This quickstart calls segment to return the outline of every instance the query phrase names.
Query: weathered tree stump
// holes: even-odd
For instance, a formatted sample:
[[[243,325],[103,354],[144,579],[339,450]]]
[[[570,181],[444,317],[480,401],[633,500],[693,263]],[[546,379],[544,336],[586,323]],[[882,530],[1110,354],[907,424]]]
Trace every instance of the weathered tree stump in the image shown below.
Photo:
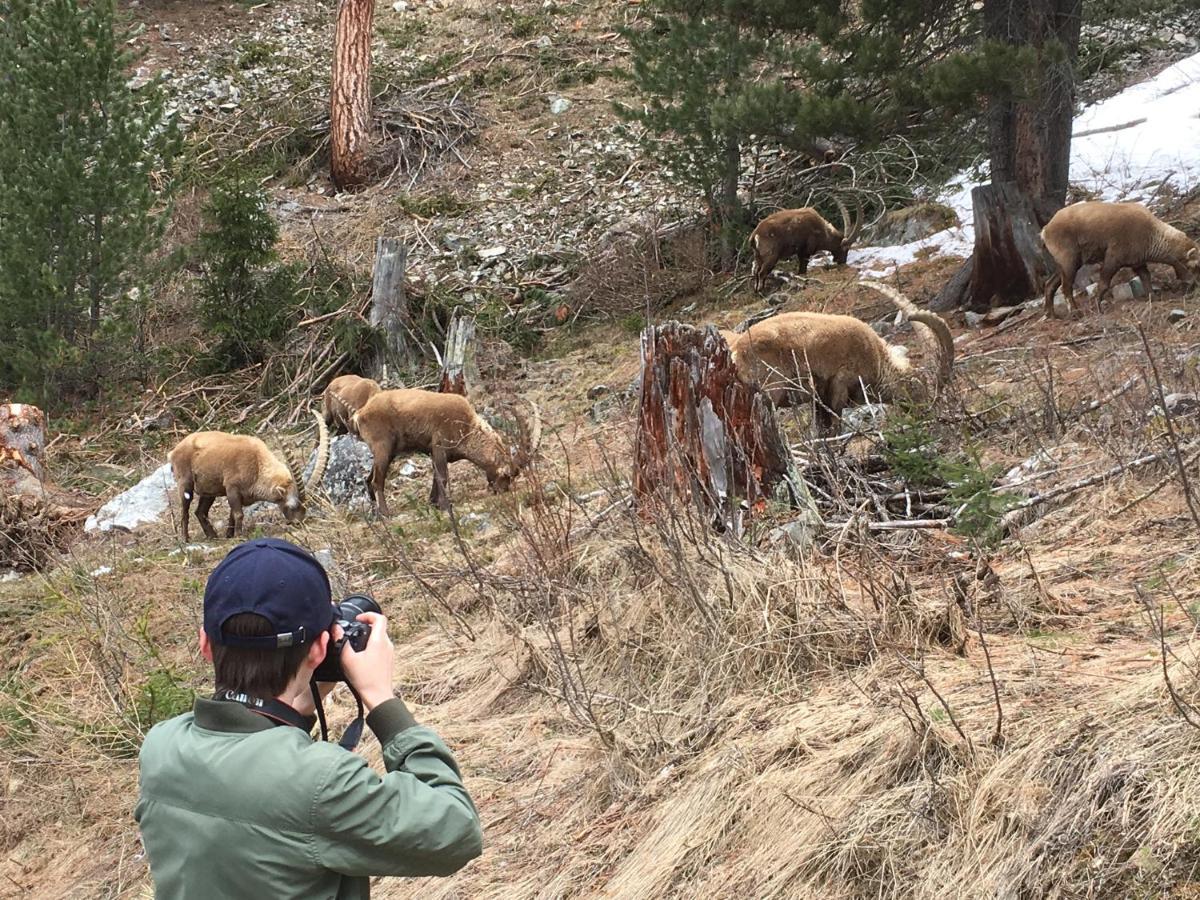
[[[1039,292],[1044,279],[1053,270],[1052,263],[1040,237],[1040,224],[1030,199],[1012,182],[986,184],[972,190],[976,236],[973,255],[969,263],[951,279],[933,305],[934,309],[947,309],[964,305],[973,310],[987,311],[999,300],[1006,303],[1023,302]]]
[[[407,248],[399,237],[382,237],[377,238],[377,249],[373,277],[369,323],[383,332],[383,346],[372,367],[372,376],[385,386],[397,377],[396,373],[408,367],[411,360],[407,339],[409,316],[405,284]]]
[[[479,378],[475,355],[475,340],[476,322],[474,317],[455,314],[447,331],[439,391],[443,393],[456,393],[467,396],[470,386],[478,384]]]
[[[61,492],[47,482],[45,459],[45,416],[39,408],[25,404],[0,404],[0,568],[27,570],[39,568],[78,534],[83,521],[96,505],[89,499],[77,498]]]
[[[370,143],[371,95],[371,42],[375,0],[340,0],[336,18],[330,101],[331,173],[334,184],[342,190],[360,187],[368,180],[367,155]]]
[[[647,328],[642,335],[642,376],[635,450],[634,491],[639,503],[670,498],[684,501],[738,535],[741,531],[745,514],[761,511],[778,486],[784,486],[792,503],[810,511],[815,525],[821,519],[794,467],[789,450],[776,421],[773,406],[763,392],[738,380],[728,346],[715,328],[699,329],[673,322]]]
[[[40,491],[45,476],[44,455],[45,445],[45,416],[38,407],[26,404],[0,404],[0,486],[10,491],[19,491],[18,484],[24,485],[24,492],[34,489]]]

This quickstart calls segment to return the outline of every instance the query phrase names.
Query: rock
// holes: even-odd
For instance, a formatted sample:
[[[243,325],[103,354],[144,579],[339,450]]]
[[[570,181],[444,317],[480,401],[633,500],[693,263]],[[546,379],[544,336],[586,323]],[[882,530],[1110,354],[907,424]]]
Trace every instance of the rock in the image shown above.
[[[811,521],[807,517],[803,517],[773,529],[768,534],[768,543],[775,545],[781,545],[795,553],[802,553],[811,547],[813,543],[815,530]]]
[[[591,400],[595,400],[604,395],[610,393],[611,389],[605,384],[601,383],[592,386],[587,392],[587,399]]]
[[[887,410],[886,405],[874,403],[869,403],[843,410],[842,421],[845,428],[854,431],[872,431],[881,428],[885,419]]]
[[[482,249],[476,252],[481,259],[486,260],[495,259],[505,255],[508,251],[506,246],[501,245]]]
[[[0,575],[0,583],[10,582],[18,580],[21,576],[15,569],[6,572],[2,575]]]
[[[1200,411],[1200,397],[1193,393],[1171,393],[1164,397],[1166,410],[1172,416],[1176,417],[1192,415]]]
[[[571,101],[565,97],[555,96],[550,99],[550,112],[554,115],[560,115],[566,112],[571,107]]]
[[[1177,324],[1187,317],[1186,311],[1182,309],[1177,308],[1171,310],[1168,314],[1168,322],[1172,324]]]
[[[879,222],[872,228],[867,242],[875,246],[899,246],[917,241],[959,224],[957,216],[950,207],[936,203],[922,203],[886,213]]]
[[[418,474],[419,470],[411,459],[405,461],[398,470],[396,474],[400,477],[412,477]]]
[[[482,535],[493,528],[491,518],[485,513],[467,512],[459,518],[460,524],[466,527],[472,528],[477,535]]]
[[[968,327],[974,328],[978,328],[982,326],[986,318],[986,315],[967,310],[964,313],[964,319]]]
[[[392,5],[393,10],[399,13],[404,12],[408,9],[408,3],[404,0],[396,0]]]
[[[365,443],[350,435],[339,435],[330,441],[328,465],[321,486],[333,503],[352,508],[359,505],[369,508],[370,502],[365,483],[372,469],[373,461],[369,447]],[[304,473],[305,478],[311,472],[316,458],[315,448],[310,454]]]
[[[1146,289],[1139,277],[1134,277],[1130,281],[1114,286],[1111,293],[1114,301],[1126,301],[1146,295]]]
[[[333,556],[331,548],[326,547],[313,551],[313,556],[329,574],[337,570],[337,566]]]
[[[543,35],[536,40],[536,47],[539,49],[549,49],[552,45],[552,39],[547,35]]]
[[[86,520],[84,530],[88,532],[97,530],[105,532],[115,529],[128,532],[145,523],[157,522],[168,508],[174,496],[175,482],[170,464],[164,464],[133,487],[104,504],[97,513]]]
[[[113,569],[111,566],[101,566],[90,572],[90,576],[94,578],[103,576],[112,573]]]

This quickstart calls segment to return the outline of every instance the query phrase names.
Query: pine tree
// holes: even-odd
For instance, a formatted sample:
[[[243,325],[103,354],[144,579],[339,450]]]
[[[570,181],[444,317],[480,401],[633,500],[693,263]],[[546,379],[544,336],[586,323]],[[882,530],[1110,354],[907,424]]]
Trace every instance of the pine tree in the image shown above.
[[[1013,84],[1021,78],[1017,49],[982,42],[982,15],[971,0],[867,0],[853,5],[834,0],[797,3],[792,0],[646,0],[647,20],[624,32],[631,46],[631,79],[642,95],[640,105],[618,107],[625,117],[646,126],[651,151],[686,184],[696,190],[725,234],[723,262],[728,263],[735,247],[734,235],[746,217],[737,191],[749,149],[776,145],[799,150],[833,134],[866,143],[899,133],[910,135],[941,128],[972,109],[982,88]]]
[[[91,381],[102,335],[121,323],[116,314],[121,300],[137,283],[163,231],[170,185],[169,167],[179,148],[179,132],[166,112],[165,93],[156,81],[136,89],[127,84],[137,54],[128,48],[131,31],[117,22],[114,0],[0,0],[0,234],[0,384],[44,400],[67,380]]]

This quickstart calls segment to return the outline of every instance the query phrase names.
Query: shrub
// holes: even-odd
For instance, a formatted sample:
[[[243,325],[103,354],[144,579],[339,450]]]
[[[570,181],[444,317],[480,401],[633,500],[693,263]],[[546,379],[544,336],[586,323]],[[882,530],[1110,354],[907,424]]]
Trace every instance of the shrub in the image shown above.
[[[209,227],[200,234],[199,245],[203,271],[199,309],[201,323],[218,341],[209,351],[211,366],[217,370],[228,370],[260,362],[284,340],[298,306],[299,277],[293,267],[278,263],[275,250],[279,227],[267,209],[265,195],[260,189],[235,181],[217,185],[204,212]]]
[[[95,391],[97,363],[112,362],[137,317],[136,303],[127,302],[160,239],[173,186],[172,163],[179,150],[179,132],[165,108],[165,93],[156,81],[134,88],[127,82],[137,54],[127,48],[132,33],[117,21],[115,0],[7,0],[0,15],[0,64],[4,85],[0,93],[0,293],[0,382],[42,401],[75,389]]]

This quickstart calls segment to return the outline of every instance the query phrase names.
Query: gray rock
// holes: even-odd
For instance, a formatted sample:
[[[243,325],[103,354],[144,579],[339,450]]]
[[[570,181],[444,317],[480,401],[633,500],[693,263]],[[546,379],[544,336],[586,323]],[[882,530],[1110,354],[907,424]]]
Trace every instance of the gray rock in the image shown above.
[[[587,393],[587,399],[594,400],[604,395],[609,393],[611,389],[605,384],[601,383],[592,386]]]
[[[965,311],[963,316],[968,327],[975,328],[979,328],[984,324],[986,317],[985,315],[971,311]]]
[[[1174,417],[1193,415],[1200,411],[1200,397],[1193,393],[1171,393],[1164,397],[1166,409]]]
[[[459,521],[462,526],[473,529],[477,535],[482,535],[493,528],[491,517],[485,513],[467,512],[460,517]]]
[[[566,112],[571,107],[571,101],[565,97],[555,96],[550,99],[550,112],[555,115],[560,115]]]
[[[876,246],[896,246],[910,243],[930,236],[958,224],[957,216],[949,207],[935,203],[924,203],[887,212],[871,230],[870,243]]]
[[[1186,310],[1177,308],[1171,310],[1168,314],[1168,323],[1175,324],[1184,320],[1187,316]]]
[[[780,545],[795,553],[802,553],[813,545],[815,530],[812,523],[808,517],[802,517],[773,529],[768,534],[768,543],[779,546]]]
[[[331,440],[329,461],[321,486],[333,503],[344,506],[369,505],[369,498],[366,488],[366,480],[370,474],[373,462],[370,450],[365,443],[350,435],[339,435]],[[304,472],[306,478],[311,471],[317,457],[315,448],[310,454]]]

